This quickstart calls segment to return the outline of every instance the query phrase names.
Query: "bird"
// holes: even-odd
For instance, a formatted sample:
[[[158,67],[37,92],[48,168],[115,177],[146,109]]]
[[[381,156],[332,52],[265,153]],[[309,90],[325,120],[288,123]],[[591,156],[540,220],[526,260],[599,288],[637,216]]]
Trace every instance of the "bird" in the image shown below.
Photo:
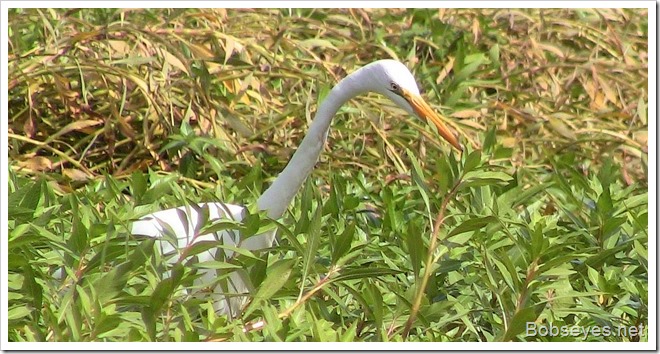
[[[276,221],[281,218],[306,179],[314,168],[324,147],[333,117],[346,102],[356,96],[369,92],[379,93],[388,98],[410,115],[434,124],[441,136],[458,151],[464,150],[457,138],[421,96],[413,74],[403,63],[392,59],[383,59],[368,64],[351,73],[335,85],[319,106],[306,134],[286,166],[256,202],[257,209]],[[184,250],[194,244],[203,241],[221,242],[224,247],[212,247],[197,255],[199,262],[210,261],[221,255],[228,259],[235,255],[235,248],[256,251],[273,247],[276,237],[276,228],[242,240],[238,230],[226,230],[200,235],[201,223],[217,220],[232,220],[239,223],[245,216],[246,210],[244,206],[217,202],[207,202],[168,209],[145,215],[132,223],[131,231],[133,235],[155,238],[161,253],[175,255],[170,258],[170,263],[185,256]],[[211,298],[216,313],[234,318],[239,316],[242,308],[248,301],[252,287],[245,269],[223,270],[232,272],[209,293],[201,295]],[[193,283],[201,286],[212,284],[220,275],[213,269],[199,269],[203,272]]]

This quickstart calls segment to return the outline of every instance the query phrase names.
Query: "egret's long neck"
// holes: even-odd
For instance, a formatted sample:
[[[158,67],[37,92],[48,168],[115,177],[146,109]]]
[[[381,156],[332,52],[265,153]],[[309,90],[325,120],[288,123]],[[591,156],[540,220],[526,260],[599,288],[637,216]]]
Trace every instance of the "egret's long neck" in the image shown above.
[[[365,78],[369,71],[367,66],[346,77],[332,89],[320,106],[313,121],[310,126],[308,131],[292,158],[270,187],[264,192],[257,202],[259,209],[267,211],[268,216],[274,219],[281,217],[302,185],[313,169],[323,149],[332,119],[340,107],[349,99],[368,90]]]

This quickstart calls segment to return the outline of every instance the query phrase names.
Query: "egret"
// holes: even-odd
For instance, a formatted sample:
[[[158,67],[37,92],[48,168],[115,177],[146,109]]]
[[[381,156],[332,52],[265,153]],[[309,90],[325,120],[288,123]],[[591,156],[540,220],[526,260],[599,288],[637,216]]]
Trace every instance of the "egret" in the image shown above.
[[[414,77],[405,65],[395,60],[379,60],[363,67],[342,79],[330,92],[319,107],[306,135],[288,163],[272,184],[258,199],[256,203],[259,210],[265,212],[270,219],[278,219],[283,215],[294,197],[314,167],[323,149],[333,117],[342,105],[350,99],[362,93],[375,92],[384,95],[408,113],[435,125],[439,134],[455,148],[462,152],[462,146],[440,118],[421,97]],[[171,258],[185,257],[184,250],[193,244],[202,241],[212,241],[253,251],[268,248],[274,244],[276,229],[242,240],[238,231],[231,230],[201,235],[197,234],[203,225],[201,215],[208,215],[207,221],[226,219],[241,221],[246,210],[242,206],[215,202],[174,208],[156,212],[145,216],[135,221],[132,226],[132,234],[156,238],[161,253],[177,255]],[[249,279],[245,270],[233,270],[222,287],[218,284],[211,295],[214,307],[217,313],[235,317],[239,315],[241,307],[247,302],[251,287]],[[214,247],[197,255],[200,262],[215,260],[219,249],[227,259],[232,257],[231,247],[218,248]],[[215,270],[205,269],[193,284],[213,284],[218,275]],[[169,241],[167,235],[173,235],[177,240],[176,245]]]

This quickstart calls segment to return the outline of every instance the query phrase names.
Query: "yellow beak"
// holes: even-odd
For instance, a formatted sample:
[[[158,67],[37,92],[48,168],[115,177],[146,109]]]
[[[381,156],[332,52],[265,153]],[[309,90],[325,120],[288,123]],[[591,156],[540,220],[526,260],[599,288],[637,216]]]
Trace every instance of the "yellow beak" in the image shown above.
[[[405,90],[402,90],[402,95],[408,102],[418,116],[431,122],[436,126],[438,131],[442,137],[458,150],[462,152],[463,148],[456,137],[444,123],[438,114],[434,112],[430,106],[419,95],[413,94]]]

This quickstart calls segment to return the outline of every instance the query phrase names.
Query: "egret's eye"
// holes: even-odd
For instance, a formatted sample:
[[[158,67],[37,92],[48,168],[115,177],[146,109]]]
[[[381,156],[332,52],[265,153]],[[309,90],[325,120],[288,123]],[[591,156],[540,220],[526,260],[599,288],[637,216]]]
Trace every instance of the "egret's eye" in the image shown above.
[[[390,90],[392,91],[399,92],[400,90],[400,89],[399,85],[394,82],[390,82]]]

